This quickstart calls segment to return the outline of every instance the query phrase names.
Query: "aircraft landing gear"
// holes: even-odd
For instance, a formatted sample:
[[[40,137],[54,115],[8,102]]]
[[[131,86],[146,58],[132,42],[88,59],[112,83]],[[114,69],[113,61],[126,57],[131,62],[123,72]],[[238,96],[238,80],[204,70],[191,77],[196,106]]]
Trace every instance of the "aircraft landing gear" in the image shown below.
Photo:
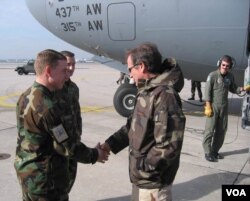
[[[114,96],[113,101],[114,106],[116,110],[120,115],[124,117],[128,117],[132,114],[134,107],[137,91],[137,89],[135,85],[134,84],[130,84],[125,82],[119,86]]]

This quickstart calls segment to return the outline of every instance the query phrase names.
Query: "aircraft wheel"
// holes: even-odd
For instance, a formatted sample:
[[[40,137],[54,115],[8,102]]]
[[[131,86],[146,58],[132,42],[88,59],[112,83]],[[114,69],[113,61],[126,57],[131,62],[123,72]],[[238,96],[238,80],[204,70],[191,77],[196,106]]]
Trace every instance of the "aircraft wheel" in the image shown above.
[[[137,88],[134,85],[126,83],[119,86],[114,96],[113,101],[114,106],[116,110],[121,116],[125,117],[129,117],[132,113],[134,109],[135,100],[137,92]]]

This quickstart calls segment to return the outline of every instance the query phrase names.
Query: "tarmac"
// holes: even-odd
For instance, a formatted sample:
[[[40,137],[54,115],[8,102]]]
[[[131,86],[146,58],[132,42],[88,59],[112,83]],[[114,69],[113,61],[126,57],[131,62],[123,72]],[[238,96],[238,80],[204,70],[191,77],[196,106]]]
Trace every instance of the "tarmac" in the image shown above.
[[[202,140],[205,124],[205,117],[203,114],[203,105],[198,100],[190,101],[186,101],[190,96],[191,85],[190,80],[185,80],[185,85],[180,95],[183,101],[183,109],[187,118],[185,135],[181,157],[180,167],[173,185],[173,201],[222,201],[222,185],[228,184],[233,185],[250,185],[250,160],[249,156],[250,138],[250,132],[241,128],[241,114],[242,98],[236,95],[229,94],[229,120],[228,129],[225,141],[220,153],[224,156],[224,159],[214,162],[209,162],[204,159],[204,155],[202,147]],[[116,82],[120,75],[119,71],[110,68],[101,64],[93,63],[77,64],[72,80],[76,82],[80,90],[80,102],[82,109],[83,132],[82,136],[82,140],[87,146],[94,147],[99,142],[103,142],[126,122],[125,118],[120,116],[115,110],[113,106],[113,96],[118,86]],[[22,201],[21,192],[13,165],[17,139],[17,135],[15,109],[15,105],[20,94],[34,82],[35,75],[18,75],[14,70],[17,64],[5,64],[0,64],[0,175],[0,200],[7,201]],[[79,163],[78,168],[77,178],[70,195],[70,201],[129,201],[131,197],[131,185],[128,173],[128,148],[115,155],[111,154],[108,161],[104,164],[99,163],[92,165]],[[202,83],[202,91],[204,92],[206,83]]]

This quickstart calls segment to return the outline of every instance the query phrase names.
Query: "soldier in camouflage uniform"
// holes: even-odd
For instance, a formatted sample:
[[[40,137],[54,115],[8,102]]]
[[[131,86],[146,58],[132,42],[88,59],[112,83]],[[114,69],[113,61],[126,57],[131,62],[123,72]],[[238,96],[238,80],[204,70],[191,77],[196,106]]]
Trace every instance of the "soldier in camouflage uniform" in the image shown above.
[[[185,117],[182,110],[181,101],[177,91],[181,90],[183,86],[183,77],[180,68],[173,59],[170,59],[167,66],[160,63],[162,58],[157,47],[153,44],[147,43],[139,46],[127,52],[127,59],[128,69],[130,73],[130,77],[134,79],[138,89],[135,107],[132,115],[128,118],[127,123],[111,136],[101,145],[104,150],[110,150],[115,154],[129,145],[129,169],[130,179],[133,184],[132,201],[151,201],[151,199],[162,201],[172,201],[171,188],[179,166],[180,157],[184,134],[185,124]]]
[[[95,148],[88,148],[82,143],[75,143],[75,137],[69,132],[67,132],[68,127],[64,125],[63,112],[56,101],[54,95],[56,90],[61,90],[67,77],[67,65],[66,58],[60,53],[53,50],[44,50],[38,54],[35,63],[36,79],[33,85],[22,94],[18,100],[16,109],[17,115],[17,123],[18,135],[16,152],[16,156],[14,164],[20,184],[21,184],[24,201],[68,201],[68,189],[70,182],[70,173],[68,167],[69,158],[74,158],[83,163],[94,163],[98,161],[102,162],[107,159],[107,154],[100,149],[100,146]]]
[[[195,100],[195,91],[197,87],[197,89],[200,102],[202,102],[202,94],[201,87],[201,83],[202,82],[198,81],[191,80],[191,97],[187,99],[190,100]]]
[[[215,71],[210,73],[207,78],[205,92],[205,99],[206,103],[205,110],[205,115],[207,116],[203,141],[203,147],[205,154],[205,158],[207,161],[214,162],[218,159],[223,159],[223,156],[219,152],[220,148],[222,147],[227,129],[228,119],[228,92],[240,94],[244,89],[243,87],[238,87],[235,82],[233,74],[228,71],[232,68],[233,62],[233,58],[227,55],[225,55],[218,61],[217,65],[219,68]]]
[[[68,76],[66,81],[63,87],[63,89],[57,92],[56,96],[59,103],[59,107],[64,111],[63,114],[62,118],[65,123],[65,129],[69,132],[70,132],[72,137],[75,142],[75,144],[79,144],[81,142],[82,126],[81,110],[79,102],[79,90],[78,86],[69,78],[73,75],[75,68],[75,58],[74,53],[73,53],[69,51],[62,51],[61,53],[65,56],[67,60]],[[69,193],[75,181],[76,176],[77,172],[77,162],[78,162],[76,158],[69,158],[68,165],[70,181],[69,183],[68,192]]]

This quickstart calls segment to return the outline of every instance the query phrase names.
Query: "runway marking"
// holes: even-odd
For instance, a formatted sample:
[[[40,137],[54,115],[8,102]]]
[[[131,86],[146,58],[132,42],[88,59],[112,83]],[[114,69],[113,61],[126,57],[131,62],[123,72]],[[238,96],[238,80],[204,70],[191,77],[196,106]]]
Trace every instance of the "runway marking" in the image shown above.
[[[9,108],[14,108],[16,107],[16,103],[10,103],[9,99],[17,98],[16,100],[16,102],[18,98],[21,94],[20,92],[16,92],[16,93],[9,94],[5,96],[0,96],[0,107]],[[85,107],[81,107],[81,113],[97,112],[101,112],[111,110],[113,110],[113,106],[105,106],[101,107],[93,106],[83,106]]]
[[[21,93],[16,92],[16,93],[11,94],[4,96],[0,96],[0,106],[7,108],[14,108],[16,107],[16,103],[10,103],[7,101],[11,98],[15,97],[19,97]]]
[[[91,106],[87,107],[81,107],[81,113],[96,112],[102,112],[110,110],[113,110],[113,106],[102,107],[98,107]]]

